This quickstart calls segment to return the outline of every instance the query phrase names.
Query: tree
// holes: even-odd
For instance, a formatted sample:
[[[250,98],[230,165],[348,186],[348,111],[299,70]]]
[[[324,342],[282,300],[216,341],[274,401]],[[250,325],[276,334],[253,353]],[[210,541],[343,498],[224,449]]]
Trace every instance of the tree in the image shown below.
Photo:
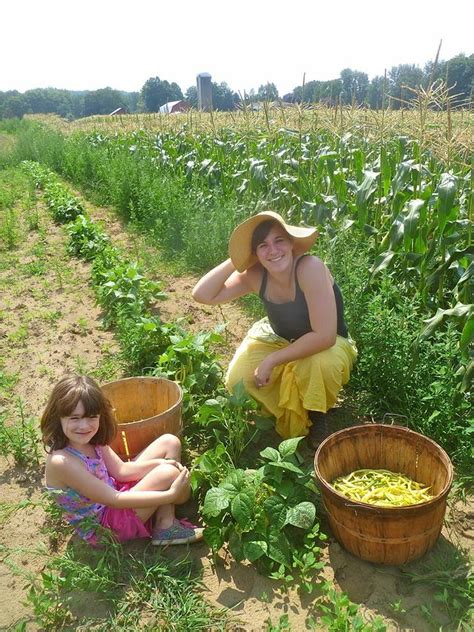
[[[322,81],[310,81],[304,84],[304,86],[299,86],[294,89],[292,95],[292,101],[296,103],[314,103],[321,102],[327,105],[335,105],[338,101],[342,88],[342,84],[340,79],[334,79],[336,80]]]
[[[279,94],[277,89],[274,83],[269,83],[262,85],[258,88],[257,95],[257,100],[274,101],[279,99]]]
[[[415,89],[423,85],[424,75],[423,71],[417,66],[413,64],[402,64],[391,69],[388,74],[389,80],[389,92],[391,99],[391,105],[393,109],[399,109],[404,106],[404,101],[411,100],[413,93],[408,88]]]
[[[212,82],[212,95],[213,109],[220,111],[231,111],[235,109],[234,94],[230,88],[227,83],[223,82],[219,84]]]
[[[375,109],[381,109],[387,105],[387,100],[384,94],[386,90],[386,78],[382,76],[375,76],[371,81],[368,90],[367,98],[370,108]]]
[[[140,93],[138,92],[121,92],[122,99],[126,105],[128,112],[137,112],[138,108],[138,104]]]
[[[125,107],[126,105],[120,92],[109,87],[88,92],[84,95],[84,116],[88,116],[96,114],[109,114],[116,109],[120,107]]]
[[[341,71],[340,76],[342,84],[341,97],[343,104],[351,104],[353,103],[360,104],[366,103],[369,84],[368,75],[365,73],[347,68]]]
[[[198,108],[198,97],[197,90],[196,86],[190,86],[187,90],[185,94],[185,98],[195,110]]]
[[[161,106],[170,101],[174,101],[183,99],[183,95],[179,86],[174,82],[170,84],[167,80],[162,80],[158,77],[157,77],[147,79],[141,90],[141,95],[145,110],[148,112],[158,112]]]
[[[51,88],[39,88],[26,91],[24,96],[28,103],[32,113],[52,113],[57,114],[63,117],[73,117],[73,97],[70,91]]]
[[[5,98],[1,107],[0,112],[0,118],[22,118],[24,114],[29,113],[29,106],[28,102],[24,97],[24,96],[18,93],[19,94],[11,94]]]

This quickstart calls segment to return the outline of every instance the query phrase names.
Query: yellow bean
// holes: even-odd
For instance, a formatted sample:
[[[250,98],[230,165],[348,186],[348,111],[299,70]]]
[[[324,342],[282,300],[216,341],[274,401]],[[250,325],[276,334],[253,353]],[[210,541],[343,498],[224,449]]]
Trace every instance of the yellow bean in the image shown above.
[[[405,506],[430,500],[432,497],[428,492],[430,488],[419,483],[400,473],[395,473],[385,469],[376,470],[366,469],[359,469],[345,476],[337,478],[332,484],[335,489],[350,499],[380,506]]]

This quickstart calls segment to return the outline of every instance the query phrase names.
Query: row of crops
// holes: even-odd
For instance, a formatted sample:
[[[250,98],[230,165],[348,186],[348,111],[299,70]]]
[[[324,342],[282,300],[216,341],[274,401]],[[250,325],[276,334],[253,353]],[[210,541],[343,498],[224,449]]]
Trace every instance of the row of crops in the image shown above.
[[[327,262],[346,296],[347,319],[361,355],[350,388],[359,413],[380,416],[387,412],[404,415],[410,425],[438,440],[460,465],[469,463],[471,386],[474,363],[471,355],[474,326],[473,302],[472,177],[464,150],[450,152],[449,164],[440,159],[424,140],[395,135],[374,140],[355,127],[343,134],[324,129],[303,130],[295,128],[229,126],[190,133],[185,125],[176,130],[119,132],[115,129],[64,134],[49,127],[26,123],[17,132],[17,158],[35,159],[52,168],[101,203],[114,206],[124,218],[134,222],[155,241],[167,262],[202,272],[225,258],[229,234],[236,224],[259,209],[273,208],[293,222],[317,225],[321,235],[314,250]]]

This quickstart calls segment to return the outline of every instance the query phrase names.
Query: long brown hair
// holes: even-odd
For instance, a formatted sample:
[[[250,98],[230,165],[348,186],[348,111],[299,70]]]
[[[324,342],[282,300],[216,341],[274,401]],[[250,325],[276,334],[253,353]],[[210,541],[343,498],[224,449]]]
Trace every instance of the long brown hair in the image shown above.
[[[117,424],[112,406],[101,390],[98,384],[91,378],[86,376],[69,375],[62,378],[54,387],[40,421],[43,442],[47,453],[67,446],[68,440],[62,431],[61,418],[70,415],[75,409],[78,403],[82,402],[87,417],[99,415],[99,429],[89,442],[94,445],[107,445],[114,437],[117,431]]]

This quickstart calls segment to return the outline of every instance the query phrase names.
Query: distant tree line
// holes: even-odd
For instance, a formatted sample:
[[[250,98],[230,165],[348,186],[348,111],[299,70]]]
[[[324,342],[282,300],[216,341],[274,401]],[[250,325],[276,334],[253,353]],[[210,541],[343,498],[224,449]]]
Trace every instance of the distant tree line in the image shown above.
[[[74,119],[95,114],[109,114],[117,108],[122,107],[128,111],[137,111],[139,96],[139,92],[123,92],[107,87],[93,91],[71,91],[52,88],[41,88],[29,90],[23,93],[14,90],[0,93],[0,118],[8,118],[21,117],[26,114],[47,113],[57,114],[68,119]]]
[[[339,78],[327,81],[309,81],[297,87],[290,93],[280,96],[274,83],[268,83],[245,94],[236,93],[224,82],[212,84],[213,108],[220,111],[233,110],[242,100],[248,103],[281,100],[292,103],[324,103],[329,105],[342,104],[353,104],[378,109],[389,106],[393,109],[401,108],[413,95],[410,89],[425,88],[438,79],[443,79],[449,87],[449,93],[460,106],[472,103],[474,88],[474,55],[459,54],[450,60],[426,64],[423,70],[416,65],[404,64],[393,67],[383,76],[376,76],[370,82],[366,73],[348,68],[341,71]],[[108,87],[92,91],[71,91],[52,88],[38,88],[21,93],[15,90],[0,93],[0,118],[19,118],[28,113],[54,113],[70,120],[96,114],[108,114],[120,107],[127,112],[158,112],[160,107],[170,101],[186,99],[192,106],[197,108],[197,90],[195,86],[189,87],[184,95],[178,84],[161,79],[157,76],[148,79],[139,92],[123,92]]]
[[[416,65],[404,64],[393,67],[383,76],[376,76],[370,82],[366,73],[347,68],[341,71],[339,79],[327,81],[310,81],[296,88],[290,93],[282,97],[284,101],[302,103],[322,102],[329,105],[344,104],[364,105],[376,109],[389,106],[393,109],[399,109],[414,96],[413,90],[422,87],[426,89],[437,80],[443,79],[449,87],[449,94],[457,105],[467,105],[472,102],[474,90],[474,55],[468,56],[461,54],[449,60],[439,62],[435,65],[430,62],[422,69]]]

